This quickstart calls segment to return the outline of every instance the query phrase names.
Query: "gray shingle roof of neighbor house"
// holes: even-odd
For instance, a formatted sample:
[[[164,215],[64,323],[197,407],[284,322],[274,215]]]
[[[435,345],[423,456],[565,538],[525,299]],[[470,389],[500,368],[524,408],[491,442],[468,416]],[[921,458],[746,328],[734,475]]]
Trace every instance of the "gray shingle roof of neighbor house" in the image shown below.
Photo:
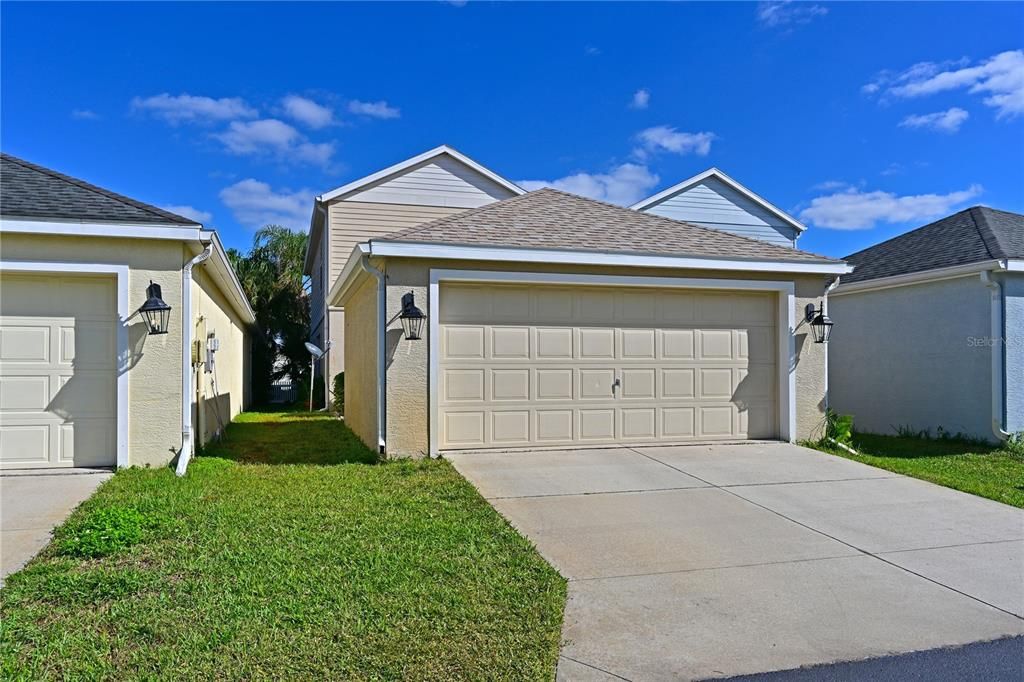
[[[374,242],[436,243],[454,245],[564,250],[798,262],[837,263],[842,261],[806,252],[633,210],[549,188],[544,188],[393,233]]]
[[[0,214],[6,218],[17,218],[117,222],[139,224],[172,224],[197,225],[196,221],[110,191],[58,172],[23,160],[6,153],[0,153]]]
[[[977,205],[845,257],[855,268],[853,273],[842,277],[843,284],[991,260],[1024,258],[1024,216]]]

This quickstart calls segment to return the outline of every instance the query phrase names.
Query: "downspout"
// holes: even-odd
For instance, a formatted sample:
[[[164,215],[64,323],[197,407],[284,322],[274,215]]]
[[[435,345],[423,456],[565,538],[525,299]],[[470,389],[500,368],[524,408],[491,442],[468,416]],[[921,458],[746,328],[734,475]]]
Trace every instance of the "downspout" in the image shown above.
[[[182,270],[182,354],[181,395],[182,401],[181,424],[181,447],[175,472],[177,476],[184,476],[194,450],[191,406],[193,390],[192,385],[192,360],[191,355],[193,339],[192,308],[192,270],[195,265],[202,263],[211,256],[213,249],[213,242],[205,246],[204,250],[185,264]]]
[[[990,335],[993,345],[991,349],[992,414],[991,427],[993,435],[1000,441],[1005,441],[1011,434],[1003,429],[1004,399],[1004,364],[1005,342],[1003,313],[1004,307],[1003,290],[1001,285],[998,281],[991,279],[991,271],[982,271],[980,275],[982,283],[990,290],[991,298],[991,326]]]
[[[386,309],[386,289],[384,273],[369,264],[369,254],[363,254],[358,262],[362,269],[376,278],[377,282],[378,303],[377,342],[377,385],[378,389],[377,398],[377,430],[379,453],[384,455],[386,442],[386,372],[385,368],[386,340],[386,326],[387,322]]]
[[[323,293],[321,304],[321,319],[322,341],[325,347],[322,363],[322,374],[325,386],[324,390],[325,408],[330,408],[331,384],[331,379],[329,375],[329,348],[331,336],[330,325],[330,316],[327,295],[329,287],[331,269],[330,265],[330,227],[328,221],[329,215],[318,196],[314,206],[323,219],[320,248],[323,253],[320,260],[323,265],[323,275],[320,279],[320,286]]]
[[[825,409],[827,413],[830,406],[828,377],[829,357],[829,344],[826,342],[824,350],[824,369],[825,373],[824,384],[824,394]],[[840,277],[837,276],[833,282],[829,284],[824,293],[822,301],[822,310],[823,314],[827,315],[828,294],[834,290],[840,284]]]

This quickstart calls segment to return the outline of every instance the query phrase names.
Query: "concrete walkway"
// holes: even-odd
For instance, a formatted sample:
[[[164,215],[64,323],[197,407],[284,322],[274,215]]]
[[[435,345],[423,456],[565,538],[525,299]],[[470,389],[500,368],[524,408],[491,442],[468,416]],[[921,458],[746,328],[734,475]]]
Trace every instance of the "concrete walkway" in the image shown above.
[[[870,658],[1024,634],[1024,512],[1008,506],[793,445],[764,443],[510,453],[462,453],[445,455],[570,582],[558,676],[560,680],[649,680],[723,677]]]
[[[82,502],[92,495],[100,484],[112,476],[112,472],[101,470],[75,469],[73,470],[4,472],[0,477],[0,586],[8,575],[20,569],[49,542],[53,528],[59,524]]]

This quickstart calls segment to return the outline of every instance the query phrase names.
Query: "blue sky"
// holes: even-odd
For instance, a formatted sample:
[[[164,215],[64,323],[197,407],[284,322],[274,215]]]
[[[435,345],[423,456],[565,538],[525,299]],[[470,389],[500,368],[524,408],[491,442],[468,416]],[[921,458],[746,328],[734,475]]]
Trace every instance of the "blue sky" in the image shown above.
[[[306,229],[313,196],[442,143],[450,144],[512,181],[543,182],[621,203],[644,197],[714,165],[812,226],[799,242],[802,249],[842,256],[975,203],[1024,213],[1024,3],[797,3],[521,4],[424,2],[413,4],[3,4],[1,67],[3,150],[157,205],[189,212],[220,230],[228,246],[247,247],[254,229],[268,220]]]

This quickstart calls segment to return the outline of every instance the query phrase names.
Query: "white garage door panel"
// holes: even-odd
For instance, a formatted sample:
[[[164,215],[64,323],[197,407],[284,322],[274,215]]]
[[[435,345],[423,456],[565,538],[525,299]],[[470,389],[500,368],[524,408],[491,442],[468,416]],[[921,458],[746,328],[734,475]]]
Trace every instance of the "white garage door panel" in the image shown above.
[[[116,317],[113,280],[108,277],[5,274],[0,281],[0,466],[7,468],[32,467],[113,466],[116,461]]]
[[[441,286],[440,317],[440,447],[449,449],[482,447],[697,440],[776,437],[777,433],[775,295],[678,290],[462,284]]]

